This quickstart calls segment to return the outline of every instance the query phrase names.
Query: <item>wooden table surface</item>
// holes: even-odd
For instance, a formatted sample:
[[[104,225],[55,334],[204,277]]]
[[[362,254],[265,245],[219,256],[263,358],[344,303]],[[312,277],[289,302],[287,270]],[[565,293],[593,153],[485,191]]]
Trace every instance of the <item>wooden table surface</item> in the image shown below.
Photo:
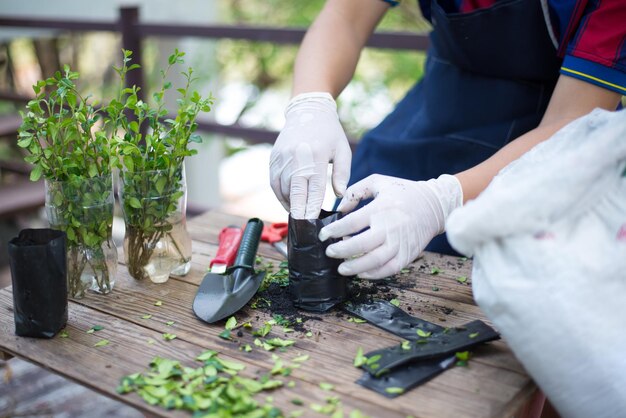
[[[186,416],[149,405],[135,394],[119,395],[115,390],[122,376],[148,369],[149,362],[157,356],[179,360],[185,365],[197,367],[194,358],[206,349],[219,350],[221,357],[246,364],[244,375],[255,376],[269,371],[273,365],[272,354],[252,344],[254,337],[248,332],[239,341],[253,345],[253,350],[247,353],[238,349],[239,344],[219,338],[218,334],[224,330],[224,324],[209,325],[195,318],[191,306],[198,286],[217,247],[217,235],[224,226],[235,224],[244,225],[246,219],[213,210],[193,219],[187,225],[193,240],[192,269],[186,277],[170,279],[165,285],[130,279],[125,266],[120,265],[113,293],[107,296],[89,295],[83,299],[69,301],[68,338],[36,339],[15,336],[11,288],[0,290],[0,351],[25,359],[149,414],[160,416]],[[312,338],[300,333],[282,334],[282,327],[274,327],[270,335],[297,340],[295,344],[279,356],[287,360],[307,353],[311,357],[283,381],[293,380],[297,384],[273,391],[274,404],[286,414],[297,409],[306,411],[304,416],[321,416],[307,408],[312,403],[325,404],[325,399],[332,394],[339,397],[346,412],[355,408],[372,417],[496,417],[517,415],[536,392],[536,386],[502,340],[484,345],[475,351],[467,367],[454,367],[425,384],[395,399],[390,399],[354,384],[363,372],[352,365],[358,346],[366,352],[398,343],[400,339],[369,324],[348,322],[346,316],[333,313],[318,316],[322,320],[309,320],[304,324],[314,333]],[[415,263],[410,272],[399,275],[398,282],[405,284],[394,290],[402,308],[414,315],[443,326],[457,326],[477,318],[490,323],[473,301],[470,283],[471,261],[428,253]],[[250,320],[256,329],[272,318],[271,314],[248,308],[236,313],[238,321]],[[283,259],[268,243],[261,243],[258,254],[269,261]],[[328,382],[335,386],[332,393],[321,389],[319,382]],[[103,330],[90,334],[85,332],[97,324],[105,326]],[[176,340],[164,341],[162,333],[176,333]],[[109,346],[93,347],[101,339],[109,339]],[[304,400],[304,407],[290,403],[293,398]],[[461,275],[469,278],[465,285],[456,280]],[[431,275],[432,267],[437,267],[441,273]],[[152,314],[151,319],[141,319],[146,314]],[[163,301],[161,306],[154,306],[157,300]],[[167,321],[176,322],[168,327]]]

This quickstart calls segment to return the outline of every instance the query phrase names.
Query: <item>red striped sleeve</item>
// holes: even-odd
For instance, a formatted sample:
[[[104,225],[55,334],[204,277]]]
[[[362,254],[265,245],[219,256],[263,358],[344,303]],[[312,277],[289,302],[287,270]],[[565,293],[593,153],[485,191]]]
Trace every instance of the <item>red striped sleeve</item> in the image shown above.
[[[561,73],[573,77],[595,84],[626,95],[626,0],[589,0],[587,4],[583,15],[569,39]]]
[[[580,58],[587,59],[600,64],[612,67],[621,67],[626,71],[626,62],[624,62],[623,49],[626,37],[626,0],[598,0],[590,2],[576,34],[568,46],[568,54]]]
[[[496,0],[461,0],[459,10],[462,13],[467,13],[478,9],[485,8],[489,7],[495,4]]]

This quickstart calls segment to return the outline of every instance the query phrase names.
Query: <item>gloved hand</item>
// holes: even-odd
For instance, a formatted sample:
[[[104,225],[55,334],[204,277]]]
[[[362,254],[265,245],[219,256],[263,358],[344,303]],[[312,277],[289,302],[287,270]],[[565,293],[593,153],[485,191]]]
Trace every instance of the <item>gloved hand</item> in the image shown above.
[[[328,257],[347,259],[338,268],[339,273],[347,276],[355,274],[362,278],[371,279],[383,278],[396,273],[417,258],[433,237],[443,232],[446,219],[453,210],[462,205],[463,195],[461,185],[456,177],[445,174],[436,179],[416,182],[382,175],[372,175],[348,188],[337,210],[345,213],[354,209],[361,200],[373,198],[372,202],[323,228],[318,237],[323,241],[331,237],[335,238],[346,237],[367,228],[364,232],[328,246],[326,253]]]
[[[331,95],[327,93],[306,93],[293,97],[285,111],[286,122],[273,147],[270,158],[270,183],[275,194],[286,210],[291,211],[291,216],[297,219],[314,219],[318,217],[324,197],[327,178],[328,163],[333,162],[332,183],[335,194],[340,198],[344,193],[349,179],[351,160],[351,151],[346,137],[337,115],[336,104]]]

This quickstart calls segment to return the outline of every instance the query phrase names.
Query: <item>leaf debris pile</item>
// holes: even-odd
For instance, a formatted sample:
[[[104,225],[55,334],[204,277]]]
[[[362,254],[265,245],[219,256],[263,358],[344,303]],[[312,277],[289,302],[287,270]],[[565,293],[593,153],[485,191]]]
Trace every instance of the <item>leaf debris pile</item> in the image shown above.
[[[246,368],[243,364],[220,358],[216,351],[208,350],[196,358],[203,365],[196,368],[182,366],[179,361],[157,357],[152,360],[149,372],[133,374],[123,377],[116,391],[121,394],[135,392],[149,404],[172,410],[181,410],[193,412],[194,416],[232,416],[253,418],[276,417],[283,416],[282,411],[267,402],[261,406],[253,397],[258,393],[271,390],[283,386],[283,381],[273,380],[269,375],[265,375],[256,380],[240,376],[239,372]]]

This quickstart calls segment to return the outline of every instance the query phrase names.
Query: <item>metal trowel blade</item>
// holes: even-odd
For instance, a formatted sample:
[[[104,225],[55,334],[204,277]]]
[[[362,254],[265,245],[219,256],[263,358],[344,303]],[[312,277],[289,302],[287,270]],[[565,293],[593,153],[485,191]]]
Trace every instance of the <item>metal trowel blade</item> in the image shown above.
[[[245,269],[237,269],[230,274],[223,275],[211,273],[207,273],[204,277],[200,285],[193,303],[193,310],[197,317],[206,322],[213,323],[228,317],[234,314],[246,305],[255,295],[265,276],[265,272],[253,273],[249,270]]]

